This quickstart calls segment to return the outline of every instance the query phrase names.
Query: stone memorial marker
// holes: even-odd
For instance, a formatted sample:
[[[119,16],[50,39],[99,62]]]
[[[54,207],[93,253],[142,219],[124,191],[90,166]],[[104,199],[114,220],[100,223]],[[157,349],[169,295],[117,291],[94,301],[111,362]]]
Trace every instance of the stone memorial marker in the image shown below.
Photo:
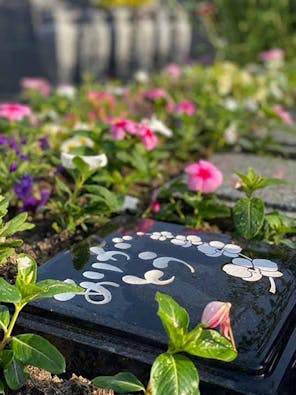
[[[139,220],[123,217],[104,227],[97,236],[93,236],[74,246],[72,250],[61,254],[39,268],[39,279],[55,279],[78,284],[86,290],[82,295],[68,294],[33,303],[26,318],[27,326],[57,336],[68,338],[115,354],[124,355],[143,363],[151,363],[158,353],[166,349],[167,339],[158,317],[154,293],[158,291],[168,294],[189,311],[193,327],[199,322],[204,308],[209,301],[218,300],[232,303],[231,319],[239,355],[235,361],[227,364],[211,360],[196,360],[202,381],[244,394],[284,394],[281,382],[293,371],[291,367],[295,363],[296,339],[295,316],[296,274],[295,255],[277,247],[253,244],[251,246],[222,234],[204,233],[177,225],[154,221],[149,219]],[[130,370],[130,366],[126,366],[124,370]]]
[[[224,176],[224,183],[217,191],[218,196],[227,200],[236,200],[244,195],[232,187],[231,182],[232,177],[238,172],[245,174],[248,168],[251,167],[257,172],[266,177],[273,177],[283,179],[290,184],[271,187],[257,191],[256,195],[264,200],[267,206],[296,214],[296,161],[291,159],[286,159],[270,157],[260,157],[250,154],[235,154],[224,153],[214,155],[211,160],[222,172]]]

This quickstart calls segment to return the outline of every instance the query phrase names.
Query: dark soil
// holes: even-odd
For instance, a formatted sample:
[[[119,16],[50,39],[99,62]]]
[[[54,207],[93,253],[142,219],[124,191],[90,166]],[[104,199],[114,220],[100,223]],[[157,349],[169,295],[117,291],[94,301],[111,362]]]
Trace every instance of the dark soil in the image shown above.
[[[63,380],[56,376],[53,376],[49,373],[43,370],[33,367],[29,367],[28,370],[30,377],[27,383],[23,389],[16,391],[8,392],[7,395],[114,395],[114,392],[110,390],[97,389],[93,386],[89,380],[79,377],[73,374],[70,380]]]

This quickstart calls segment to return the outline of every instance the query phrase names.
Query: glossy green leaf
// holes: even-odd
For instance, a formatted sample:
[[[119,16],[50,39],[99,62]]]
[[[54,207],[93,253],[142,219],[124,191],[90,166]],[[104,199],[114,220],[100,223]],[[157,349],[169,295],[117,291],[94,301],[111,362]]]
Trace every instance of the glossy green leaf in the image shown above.
[[[30,256],[26,254],[20,254],[17,259],[18,267],[18,271],[16,281],[16,285],[18,289],[22,291],[22,289],[26,288],[29,284],[35,284],[37,276],[37,264],[35,260]]]
[[[89,243],[88,241],[84,241],[82,242],[74,245],[71,249],[71,254],[73,262],[73,266],[74,266],[76,270],[82,270],[85,265],[86,265],[88,261],[90,256]]]
[[[183,351],[185,351],[189,353],[190,354],[192,354],[191,349],[194,349],[196,344],[200,337],[203,331],[203,328],[200,326],[198,326],[195,328],[186,335],[184,339]]]
[[[188,330],[189,321],[189,317],[187,311],[178,304],[171,296],[156,292],[156,300],[158,303],[158,314],[169,338],[169,345],[170,349],[181,350],[184,339],[184,335],[186,335]]]
[[[15,286],[10,284],[2,278],[0,278],[0,302],[13,303],[17,303],[21,301],[21,294],[19,291]]]
[[[237,351],[234,350],[230,341],[229,341],[223,336],[215,330],[207,330],[203,329],[201,334],[195,342],[191,342],[186,349],[187,352],[193,355],[200,357],[220,360],[224,361],[229,362],[233,360],[237,357]]]
[[[27,372],[25,372],[24,368],[25,368],[23,364],[19,361],[17,359],[13,358],[11,363],[8,367],[8,368],[4,369],[4,375],[6,382],[10,389],[15,390],[16,390],[22,387],[27,381],[29,376]]]
[[[65,361],[62,355],[49,341],[38,335],[32,334],[24,334],[13,337],[11,344],[12,344],[12,349],[17,359],[18,359],[25,364],[29,364],[46,370],[52,373],[58,374],[65,372]]]
[[[255,237],[259,232],[263,225],[264,221],[265,212],[264,203],[261,199],[255,198],[245,198],[238,201],[235,205],[233,209],[233,217],[235,226],[237,231],[239,235],[244,237],[247,239],[251,239]]]
[[[0,329],[6,331],[7,328],[9,324],[10,320],[10,314],[8,308],[6,306],[0,305]]]
[[[145,388],[141,382],[137,378],[137,377],[130,373],[126,372],[122,372],[117,374],[113,376],[99,376],[92,380],[92,383],[96,386],[103,389],[111,389],[116,392],[119,393],[136,392],[141,391],[145,392]]]
[[[151,395],[199,395],[199,378],[197,370],[192,362],[186,357],[180,354],[161,354],[154,362],[151,370],[150,383],[150,387]]]
[[[12,360],[13,356],[13,352],[10,350],[0,350],[0,364],[1,368],[5,369],[6,368],[9,366]]]
[[[55,280],[43,280],[39,282],[36,285],[42,289],[42,291],[35,300],[38,299],[50,298],[58,294],[69,293],[75,293],[80,294],[85,292],[85,289],[78,286],[74,284],[69,284],[61,281]]]

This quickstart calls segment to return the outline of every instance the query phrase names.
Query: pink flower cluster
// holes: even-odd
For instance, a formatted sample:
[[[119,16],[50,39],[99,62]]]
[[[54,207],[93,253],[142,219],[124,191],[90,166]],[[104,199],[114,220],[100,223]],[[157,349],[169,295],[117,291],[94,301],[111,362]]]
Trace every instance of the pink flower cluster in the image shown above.
[[[24,105],[8,103],[3,103],[5,104],[0,104],[0,117],[5,118],[10,121],[20,121],[25,117],[29,117],[32,115],[30,107]]]
[[[23,89],[27,89],[29,90],[38,92],[41,95],[45,97],[49,96],[52,90],[49,81],[43,78],[38,78],[26,77],[21,79],[20,84]]]
[[[174,112],[179,115],[185,115],[192,116],[196,113],[197,109],[194,103],[189,100],[184,100],[180,102],[175,106],[175,110]]]
[[[284,51],[281,49],[278,48],[274,48],[269,50],[264,51],[259,54],[259,60],[260,60],[264,62],[276,61],[283,60],[284,56]]]
[[[89,91],[87,97],[88,95],[88,99],[92,105],[97,106],[104,104],[110,107],[111,108],[115,108],[116,106],[116,100],[113,94],[109,92],[101,91]]]
[[[199,191],[205,194],[213,193],[219,188],[223,181],[223,175],[218,168],[208,161],[201,160],[197,163],[191,164],[185,168],[185,172],[189,175],[187,182],[188,188],[191,191]]]
[[[182,73],[182,69],[176,64],[172,64],[174,63],[168,65],[164,68],[164,72],[169,75],[169,76],[174,78],[178,78],[180,77]]]
[[[137,135],[144,145],[147,150],[149,151],[153,150],[158,143],[158,138],[148,126],[131,121],[127,119],[122,119],[113,123],[111,127],[111,133],[112,137],[116,140],[122,140],[128,135]]]
[[[162,99],[166,99],[168,98],[168,94],[167,93],[164,89],[160,88],[155,88],[150,90],[149,90],[145,92],[145,98],[154,102],[159,100]]]
[[[278,105],[274,107],[274,111],[277,116],[283,120],[286,124],[290,126],[293,125],[293,119],[290,113],[283,108],[282,106]]]

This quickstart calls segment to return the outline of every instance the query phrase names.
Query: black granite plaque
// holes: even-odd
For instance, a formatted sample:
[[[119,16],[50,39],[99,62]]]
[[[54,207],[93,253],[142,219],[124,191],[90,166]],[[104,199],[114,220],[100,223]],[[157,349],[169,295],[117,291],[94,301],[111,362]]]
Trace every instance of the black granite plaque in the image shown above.
[[[90,238],[48,262],[39,269],[39,280],[50,278],[75,283],[85,288],[85,295],[61,295],[49,300],[34,302],[32,320],[46,316],[58,323],[71,323],[72,327],[78,326],[80,334],[87,333],[113,334],[122,345],[128,342],[129,350],[137,349],[139,344],[145,345],[147,350],[165,349],[167,342],[166,336],[156,312],[155,292],[159,291],[170,295],[189,312],[193,327],[199,322],[203,309],[208,302],[218,300],[232,303],[231,319],[239,355],[234,362],[226,364],[219,362],[196,359],[203,380],[251,394],[276,394],[281,381],[296,350],[295,308],[296,278],[295,256],[280,248],[253,244],[249,245],[236,241],[225,235],[205,233],[175,225],[151,220],[139,220],[121,219],[102,229],[99,235]],[[140,359],[151,363],[151,356],[141,355]]]

